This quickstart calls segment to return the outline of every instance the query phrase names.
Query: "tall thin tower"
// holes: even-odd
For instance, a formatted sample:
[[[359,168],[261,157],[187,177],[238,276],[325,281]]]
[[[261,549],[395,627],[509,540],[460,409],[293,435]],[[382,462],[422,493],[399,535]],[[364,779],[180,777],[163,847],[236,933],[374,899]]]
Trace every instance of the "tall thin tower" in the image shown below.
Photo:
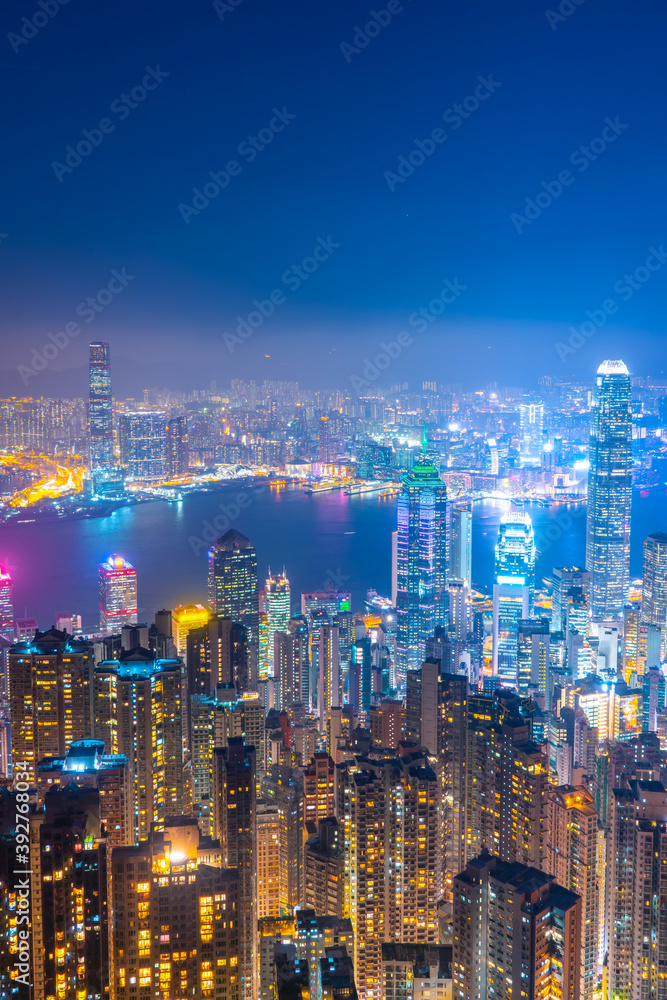
[[[111,385],[110,346],[108,342],[90,342],[89,347],[89,401],[88,414],[89,436],[89,465],[91,470],[107,470],[114,465],[113,444],[113,415]]]
[[[606,360],[598,368],[591,412],[586,551],[586,567],[590,574],[591,615],[595,618],[620,616],[628,599],[629,581],[631,503],[632,497],[632,420],[630,376],[626,366],[621,360]]]

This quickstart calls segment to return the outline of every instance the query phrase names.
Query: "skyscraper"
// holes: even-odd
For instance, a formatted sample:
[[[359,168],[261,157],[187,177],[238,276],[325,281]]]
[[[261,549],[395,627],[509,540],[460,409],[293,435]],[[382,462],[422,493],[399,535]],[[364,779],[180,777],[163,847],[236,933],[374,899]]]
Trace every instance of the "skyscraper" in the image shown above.
[[[276,632],[286,632],[291,616],[291,601],[289,581],[283,569],[283,574],[275,575],[269,574],[264,592],[265,596],[267,619],[267,648],[268,676],[274,676],[274,636]]]
[[[463,580],[470,591],[472,580],[471,574],[472,564],[472,512],[466,508],[455,506],[451,514],[451,547],[449,572],[451,577]]]
[[[14,616],[13,593],[13,584],[11,576],[7,570],[0,566],[0,636],[13,642],[15,633]]]
[[[534,465],[539,464],[543,448],[544,404],[540,402],[534,402],[519,405],[520,429],[520,450],[523,464]]]
[[[166,427],[167,461],[167,471],[169,476],[182,476],[188,473],[189,460],[188,445],[187,416],[183,415],[168,420]]]
[[[667,533],[657,532],[645,538],[643,550],[643,567],[642,620],[646,623],[656,625],[662,630],[663,646],[667,635]]]
[[[120,430],[121,452],[121,462],[131,479],[144,482],[159,481],[167,478],[168,469],[166,417],[163,412],[149,411],[139,411],[122,413]]]
[[[111,391],[110,348],[109,342],[90,342],[89,347],[89,393],[88,416],[89,446],[89,464],[91,471],[99,470],[107,471],[114,465],[113,442],[113,403]]]
[[[532,523],[528,514],[512,512],[503,517],[499,527],[495,558],[495,581],[493,589],[493,672],[509,686],[518,687],[518,620],[530,618],[535,574],[535,547]]]
[[[257,565],[256,553],[248,538],[231,528],[213,546],[209,552],[208,595],[209,606],[215,615],[231,619],[247,627],[250,641],[257,643],[259,632],[259,611]]]
[[[396,652],[398,676],[404,681],[406,670],[419,668],[424,658],[426,641],[437,625],[445,623],[446,606],[445,593],[447,574],[448,510],[446,488],[435,467],[425,453],[426,443],[424,438],[422,453],[405,479],[398,502],[397,520],[397,629]]]
[[[621,360],[606,360],[598,368],[591,410],[586,549],[586,568],[590,572],[591,614],[593,618],[620,616],[627,601],[629,584],[630,526],[632,491],[632,417],[630,376],[626,366]]]
[[[120,555],[112,555],[104,562],[99,564],[100,630],[107,634],[120,631],[124,626],[137,624],[137,576],[136,569]]]

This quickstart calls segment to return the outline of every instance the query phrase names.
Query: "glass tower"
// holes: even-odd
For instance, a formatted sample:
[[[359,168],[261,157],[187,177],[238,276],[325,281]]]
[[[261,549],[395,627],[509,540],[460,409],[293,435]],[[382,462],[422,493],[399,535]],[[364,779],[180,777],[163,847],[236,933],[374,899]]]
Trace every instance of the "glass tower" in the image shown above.
[[[259,602],[256,552],[249,539],[234,529],[229,529],[213,546],[209,552],[208,595],[209,606],[216,616],[231,618],[236,623],[245,625],[249,633],[249,640],[256,643],[259,636]]]
[[[512,512],[504,516],[500,524],[495,555],[495,581],[493,589],[493,671],[507,686],[518,687],[518,630],[520,621],[530,618],[534,587],[535,563],[535,548],[532,522],[528,514]]]
[[[113,414],[111,388],[110,347],[109,342],[90,342],[89,347],[89,399],[88,414],[89,436],[89,461],[90,469],[107,471],[114,465],[113,444]]]
[[[643,552],[643,575],[642,618],[643,622],[659,626],[661,630],[663,648],[667,640],[667,534],[663,532],[657,532],[645,538]]]
[[[605,360],[598,369],[591,411],[586,550],[586,567],[590,574],[591,614],[593,618],[620,616],[628,599],[630,546],[630,527],[632,488],[632,421],[630,376],[626,365],[620,360]]]
[[[126,625],[134,625],[137,621],[137,570],[121,556],[113,555],[99,566],[100,629],[107,634],[118,632]]]
[[[290,586],[284,570],[281,575],[272,575],[269,568],[269,576],[266,582],[265,596],[267,619],[267,635],[268,645],[267,650],[268,676],[274,676],[274,637],[276,632],[286,632],[291,618],[291,605]]]
[[[424,441],[422,453],[405,479],[398,502],[397,523],[397,637],[396,650],[398,683],[404,683],[406,670],[419,668],[424,660],[426,641],[438,625],[445,623],[446,609],[448,510],[446,487],[433,464],[426,454]]]

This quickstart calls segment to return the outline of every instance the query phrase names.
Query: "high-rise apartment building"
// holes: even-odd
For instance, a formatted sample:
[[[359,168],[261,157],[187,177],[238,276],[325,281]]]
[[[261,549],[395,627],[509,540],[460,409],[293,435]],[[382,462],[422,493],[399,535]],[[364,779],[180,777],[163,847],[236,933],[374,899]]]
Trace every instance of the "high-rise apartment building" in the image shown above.
[[[256,811],[256,763],[254,747],[246,745],[242,737],[231,737],[226,748],[215,749],[213,761],[214,793],[212,810],[214,834],[221,842],[223,864],[238,871],[238,904],[240,996],[241,1000],[256,1000],[258,987],[257,916],[257,834]]]
[[[278,808],[260,800],[257,804],[257,884],[258,916],[259,920],[271,917],[279,917],[281,913],[280,899],[281,839],[281,818]]]
[[[325,753],[319,752],[314,754],[310,762],[303,768],[304,782],[304,819],[306,823],[319,821],[335,814],[335,765],[331,757]]]
[[[317,822],[317,832],[312,834],[305,843],[304,852],[304,905],[318,914],[342,917],[344,890],[344,862],[340,828],[335,816]],[[309,824],[309,830],[315,824]]]
[[[266,804],[277,809],[279,821],[279,837],[278,841],[279,855],[278,876],[279,914],[292,913],[303,901],[303,883],[304,875],[303,842],[304,810],[303,779],[299,771],[279,764],[272,764],[263,776],[261,782],[261,797]]]
[[[599,967],[599,927],[601,888],[598,872],[598,817],[593,798],[585,787],[568,785],[550,788],[548,797],[544,870],[554,875],[557,883],[580,896],[581,900],[580,975],[580,1000],[593,1000],[598,994],[598,978],[602,971]]]
[[[550,643],[550,631],[549,620],[545,618],[539,619],[520,619],[517,628],[517,686],[519,694],[524,697],[528,696],[529,692],[537,690],[546,694],[549,689]]]
[[[126,412],[121,415],[120,431],[121,453],[121,462],[130,479],[147,483],[164,481],[168,476],[168,466],[166,416],[164,412],[147,411]]]
[[[108,997],[107,874],[107,844],[100,821],[100,791],[69,786],[62,788],[52,788],[45,794],[43,807],[30,816],[31,848],[31,898],[33,989],[34,1000],[49,1000],[54,997],[70,1000]]]
[[[516,688],[518,684],[518,621],[531,617],[535,570],[535,547],[533,529],[529,515],[522,512],[513,512],[504,516],[499,527],[495,556],[495,580],[493,590],[493,672],[508,686]]]
[[[13,583],[10,573],[4,568],[0,566],[0,636],[10,641],[14,641],[15,631],[14,608],[13,593]]]
[[[645,539],[643,549],[643,580],[641,614],[643,622],[657,626],[661,629],[664,648],[667,637],[667,532],[656,532]]]
[[[121,556],[113,555],[99,565],[99,586],[100,630],[105,634],[118,632],[127,625],[134,625],[137,621],[137,573],[135,568]]]
[[[187,475],[189,466],[187,418],[184,414],[167,420],[166,428],[167,474],[171,477],[179,477]]]
[[[208,596],[209,606],[216,616],[230,618],[235,622],[245,625],[248,630],[250,641],[257,643],[259,635],[259,608],[256,552],[249,539],[233,529],[231,529],[213,545],[209,553]]]
[[[423,451],[404,480],[397,508],[397,628],[396,649],[398,677],[404,682],[406,670],[419,668],[424,658],[426,641],[437,625],[445,623],[446,599],[448,528],[449,515],[446,488],[434,465],[426,455],[424,440]]]
[[[337,816],[345,842],[345,879],[344,914],[351,919],[355,936],[355,972],[360,994],[371,1000],[382,1000],[381,944],[386,941],[433,942],[438,940],[437,906],[439,883],[439,853],[440,833],[437,777],[424,753],[416,752],[392,759],[374,761],[359,756],[354,763],[342,765],[338,778]]]
[[[111,390],[110,346],[108,342],[91,342],[89,346],[89,392],[88,413],[89,465],[91,471],[107,471],[114,466],[113,440],[113,402]]]
[[[181,706],[181,661],[157,659],[148,650],[136,649],[128,652],[121,652],[116,660],[102,661],[93,672],[94,726],[96,738],[103,740],[107,754],[124,755],[130,763],[132,790],[133,842],[147,839],[153,823],[161,827],[167,816],[180,815],[183,809],[183,760]]]
[[[93,664],[93,648],[90,643],[72,638],[66,633],[52,629],[45,632],[37,632],[33,640],[13,645],[8,652],[9,693],[13,760],[23,762],[34,783],[37,763],[46,757],[63,757],[73,741],[89,738],[92,729],[90,677]]]
[[[620,616],[627,601],[629,584],[630,538],[630,524],[632,493],[632,417],[630,376],[626,366],[621,360],[606,360],[598,367],[591,410],[586,545],[586,567],[590,574],[591,614],[595,618]]]
[[[110,1000],[184,1000],[188,998],[241,1000],[240,938],[241,928],[238,871],[222,868],[220,844],[202,836],[194,820],[180,815],[169,820],[162,832],[152,830],[147,838],[135,846],[117,847],[111,851],[109,916],[111,967]]]
[[[320,730],[326,733],[332,707],[342,707],[342,690],[339,651],[339,628],[334,625],[325,624],[321,626],[319,642],[318,673],[318,711]]]
[[[289,632],[275,632],[273,639],[274,650],[273,663],[273,674],[276,684],[279,707],[284,710],[288,710],[289,706],[301,701],[302,661],[302,643],[299,636]]]
[[[519,863],[508,863],[486,853],[470,861],[454,881],[453,968],[453,995],[464,1000],[514,1000],[518,997],[534,1000],[550,997],[579,1000],[580,968],[581,901],[578,895],[556,883],[553,876]]]
[[[286,632],[291,616],[291,598],[289,582],[283,569],[282,575],[270,575],[266,582],[264,593],[265,608],[267,616],[267,654],[268,676],[274,676],[274,636],[276,632]]]

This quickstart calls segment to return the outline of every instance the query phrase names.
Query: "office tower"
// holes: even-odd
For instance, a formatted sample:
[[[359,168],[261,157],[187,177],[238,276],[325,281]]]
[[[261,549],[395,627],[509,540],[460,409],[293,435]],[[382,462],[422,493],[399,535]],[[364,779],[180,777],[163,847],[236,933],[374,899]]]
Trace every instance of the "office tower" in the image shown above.
[[[485,848],[497,855],[504,861],[515,862],[539,868],[543,866],[549,762],[539,746],[531,739],[531,723],[510,709],[499,723],[487,721],[486,716],[493,713],[493,705],[489,704],[488,710],[473,717],[470,702],[466,772],[466,858],[470,859]]]
[[[231,529],[213,545],[209,553],[208,596],[209,606],[216,616],[227,618],[244,625],[248,630],[250,642],[258,642],[259,613],[256,552],[247,538],[235,530]]]
[[[281,858],[280,854],[281,826],[280,812],[277,806],[257,801],[257,882],[258,916],[259,920],[269,917],[279,917],[281,913],[280,898],[280,880]]]
[[[137,842],[148,837],[153,822],[161,827],[167,816],[181,815],[183,808],[183,757],[181,711],[181,660],[158,660],[147,649],[138,649],[120,653],[117,659],[100,662],[93,672],[94,726],[96,738],[103,740],[107,754],[126,756],[130,762],[132,789],[132,809],[134,821],[133,841]]]
[[[137,996],[170,1000],[179,997],[225,997],[229,1000],[241,1000],[239,965],[240,961],[240,909],[238,872],[222,868],[220,844],[202,836],[194,820],[180,816],[169,819],[162,832],[154,830],[136,846],[116,847],[111,852],[110,906],[111,1000],[136,1000]]]
[[[120,424],[121,463],[127,470],[129,478],[141,482],[157,482],[164,481],[168,475],[166,417],[163,412],[149,411],[123,412]]]
[[[550,629],[548,618],[538,619],[520,619],[518,623],[517,636],[517,665],[518,691],[521,696],[527,697],[530,690],[536,689],[546,694],[549,682]]]
[[[268,676],[274,676],[274,636],[276,632],[286,632],[288,627],[291,615],[290,605],[291,601],[289,582],[283,569],[282,575],[273,575],[269,574],[264,591],[266,604],[267,622]]]
[[[256,1000],[258,987],[257,942],[256,767],[254,747],[246,745],[242,737],[231,737],[226,748],[215,749],[213,763],[214,790],[213,807],[214,835],[220,840],[223,862],[226,867],[238,869],[239,958],[240,1000]]]
[[[351,592],[337,590],[332,586],[324,590],[305,592],[301,592],[301,614],[310,620],[314,611],[326,611],[330,618],[334,619],[341,611],[350,611],[351,597]]]
[[[457,643],[465,643],[470,628],[471,608],[470,594],[468,586],[464,580],[450,577],[447,587],[449,611],[450,628]]]
[[[175,607],[171,613],[172,625],[172,635],[176,648],[176,652],[179,657],[185,658],[187,651],[187,637],[192,630],[207,626],[212,617],[211,610],[200,604],[194,605],[180,605]]]
[[[608,983],[610,997],[630,997],[634,1000],[647,1000],[664,992],[663,979],[667,953],[667,890],[664,873],[667,862],[667,792],[659,781],[630,779],[625,788],[614,788],[612,793],[610,893]]]
[[[308,621],[302,613],[291,617],[288,626],[287,632],[295,637],[294,656],[300,672],[300,700],[308,710],[310,706],[310,650]]]
[[[41,1000],[57,996],[66,1000],[78,1000],[82,997],[103,997],[107,995],[109,970],[107,923],[107,843],[100,821],[100,792],[94,789],[84,789],[70,785],[65,788],[52,788],[45,794],[44,807],[30,816],[31,856],[31,902],[34,999]]]
[[[344,872],[343,849],[340,828],[335,816],[317,821],[316,833],[310,835],[304,846],[304,906],[321,915],[330,915],[342,918],[344,891]]]
[[[344,913],[351,919],[355,935],[355,971],[360,994],[372,1000],[382,1000],[381,948],[383,941],[434,942],[438,940],[437,900],[438,896],[440,831],[438,801],[438,779],[424,752],[413,752],[394,759],[373,761],[362,757],[341,766],[338,776],[337,816],[346,844]]]
[[[452,578],[463,580],[470,592],[472,584],[472,513],[469,508],[454,506],[451,513],[451,543],[449,573]]]
[[[643,583],[641,613],[642,621],[659,627],[662,631],[663,649],[667,638],[667,533],[657,532],[645,538],[643,550]]]
[[[406,670],[419,668],[424,658],[426,641],[437,625],[446,623],[445,593],[447,574],[448,519],[447,490],[435,467],[426,455],[424,438],[423,450],[409,474],[405,477],[398,501],[397,580],[397,627],[396,654],[399,682],[404,683]]]
[[[590,574],[591,613],[594,618],[619,617],[628,599],[630,546],[630,524],[632,493],[632,417],[630,377],[626,365],[621,361],[606,360],[598,368],[591,410],[586,547],[586,567]]]
[[[519,405],[520,431],[520,451],[523,464],[538,465],[541,457],[544,443],[544,404],[539,402],[523,404]]]
[[[120,555],[112,555],[104,562],[99,564],[99,583],[100,629],[102,633],[107,634],[120,631],[125,625],[137,623],[137,573],[135,568]]]
[[[389,699],[384,699],[378,706],[371,706],[369,715],[370,729],[374,743],[381,747],[395,750],[405,735],[405,706],[403,702]]]
[[[303,903],[303,840],[304,808],[303,779],[300,773],[290,767],[272,764],[263,776],[261,783],[261,797],[268,805],[277,807],[279,819],[279,904],[281,914],[293,912],[295,908]]]
[[[8,665],[12,752],[13,760],[23,762],[34,783],[37,763],[45,757],[64,756],[71,742],[91,736],[91,706],[90,673],[93,663],[93,648],[90,643],[74,639],[66,633],[52,629],[45,632],[37,632],[32,641],[16,644],[8,651]]]
[[[531,614],[535,569],[535,547],[532,522],[526,513],[510,513],[505,515],[500,523],[495,558],[495,580],[493,590],[493,673],[505,684],[516,689],[518,682],[518,623],[520,619],[529,619]]]
[[[46,757],[37,764],[36,781],[39,798],[42,803],[49,789],[74,785],[82,789],[93,789],[99,791],[99,818],[105,828],[107,843],[111,846],[122,845],[133,842],[134,832],[132,809],[132,797],[131,772],[128,759],[123,755],[109,755],[104,753],[104,743],[100,740],[80,740],[71,742],[64,757]]]
[[[167,473],[171,477],[179,477],[188,475],[189,463],[187,419],[185,414],[168,420],[166,426]]]
[[[10,573],[7,570],[0,566],[0,636],[12,642],[15,634],[14,627],[13,583]]]
[[[342,693],[339,652],[339,631],[336,625],[323,624],[320,631],[318,665],[319,669],[318,680],[318,713],[321,732],[326,733],[331,707],[342,707]]]
[[[358,995],[355,983],[354,966],[345,946],[338,946],[326,949],[324,957],[320,959],[320,987],[322,1000],[357,1000]]]
[[[568,595],[574,587],[586,593],[589,589],[590,573],[578,567],[554,567],[553,572],[553,583],[551,629],[555,632],[566,632],[566,612]]]
[[[371,674],[372,668],[371,643],[370,638],[366,637],[356,640],[352,647],[348,678],[348,700],[357,712],[368,712],[371,704]]]
[[[310,762],[303,770],[304,782],[304,819],[306,823],[319,821],[335,814],[335,766],[331,757],[325,753],[318,752],[314,754]]]
[[[580,993],[581,1000],[593,1000],[598,994],[598,975],[602,972],[598,966],[599,948],[600,887],[598,873],[598,818],[592,795],[584,786],[550,787],[548,798],[548,813],[544,870],[554,875],[558,884],[575,893],[581,898]]]
[[[387,943],[382,945],[382,964],[383,996],[384,1000],[404,1000],[408,996],[414,1000],[452,1000],[452,945],[421,945],[394,943]]]
[[[581,901],[578,895],[556,883],[553,876],[519,863],[509,863],[483,852],[479,857],[473,859],[454,881],[453,972],[453,993],[464,1000],[511,1000],[518,996],[531,1000],[549,997],[579,1000],[580,968]]]
[[[89,345],[89,393],[88,414],[89,466],[91,471],[108,471],[114,466],[113,441],[113,403],[111,389],[110,346],[108,342],[96,342]]]

